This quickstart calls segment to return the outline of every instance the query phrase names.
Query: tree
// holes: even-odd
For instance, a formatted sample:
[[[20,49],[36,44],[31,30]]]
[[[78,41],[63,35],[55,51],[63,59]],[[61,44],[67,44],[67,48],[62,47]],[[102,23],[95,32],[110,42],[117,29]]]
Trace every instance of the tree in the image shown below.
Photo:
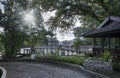
[[[50,18],[49,22],[48,23],[52,26],[50,27],[57,28],[61,28],[67,30],[73,27],[74,25],[75,27],[75,22],[77,21],[81,22],[82,26],[81,24],[82,28],[81,26],[78,30],[77,28],[78,31],[75,31],[76,35],[76,36],[80,36],[78,35],[84,32],[90,31],[94,29],[99,26],[102,21],[107,17],[111,15],[116,16],[120,16],[120,11],[119,13],[120,5],[120,1],[118,0],[42,0],[40,1],[41,3],[41,7],[42,7],[44,11],[56,11],[56,16]],[[46,6],[47,5],[49,6]]]
[[[1,2],[3,5],[4,3],[5,9],[4,13],[1,13],[0,26],[4,29],[3,33],[4,32],[1,37],[1,40],[5,49],[5,58],[15,58],[17,53],[18,52],[22,42],[23,42],[22,36],[23,34],[24,33],[20,31],[19,27],[19,23],[17,22],[18,18],[17,19],[16,14],[13,10],[14,6],[14,2],[11,0],[9,0]]]
[[[52,30],[48,30],[46,34],[47,34],[48,37],[52,38],[54,35],[55,37],[55,35]]]
[[[31,31],[27,33],[27,38],[26,36],[25,44],[30,46],[31,48],[31,53],[34,53],[35,51],[34,45],[35,47],[35,45],[39,45],[43,43],[42,42],[46,39],[47,31],[43,28],[45,27],[40,27],[42,28],[33,28],[30,30]]]
[[[0,53],[3,53],[4,49],[1,37],[2,37],[2,33],[0,33]]]
[[[73,44],[72,46],[75,47],[76,47],[76,49],[79,56],[79,46],[83,44],[82,43],[78,38]]]
[[[34,3],[34,1],[26,0],[22,1],[24,0],[10,0],[2,1],[0,0],[0,2],[4,5],[5,9],[6,10],[2,13],[1,11],[0,14],[0,26],[4,29],[4,33],[3,33],[1,38],[3,43],[3,45],[5,49],[5,58],[15,58],[17,53],[19,50],[21,45],[25,39],[26,35],[23,34],[26,34],[29,27],[29,25],[24,23],[23,17],[24,11],[33,11],[34,8],[34,13],[35,17],[38,17],[34,20],[36,20],[34,23],[36,27],[41,25],[39,24],[43,21],[42,18],[39,8],[38,8],[36,4],[36,6],[32,6]]]
[[[93,28],[99,25],[107,16],[112,15],[117,15],[119,16],[120,15],[119,8],[120,10],[119,0],[111,0],[113,1],[109,0],[40,0],[41,8],[45,11],[57,11],[55,12],[56,16],[55,17],[51,17],[49,21],[49,24],[52,26],[50,27],[65,28],[63,29],[68,30],[68,28],[72,28],[72,25],[73,27],[76,21],[77,20],[81,22],[83,26],[87,26],[85,25],[92,27],[93,25]]]

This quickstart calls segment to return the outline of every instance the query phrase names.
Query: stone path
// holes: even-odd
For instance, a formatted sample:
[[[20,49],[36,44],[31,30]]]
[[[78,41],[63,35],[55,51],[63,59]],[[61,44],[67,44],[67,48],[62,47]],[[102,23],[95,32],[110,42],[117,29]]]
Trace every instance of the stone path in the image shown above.
[[[96,76],[92,74],[90,74],[82,70],[78,71],[67,68],[64,68],[63,66],[63,68],[56,65],[57,66],[46,64],[37,63],[33,63],[17,62],[7,62],[9,63],[5,62],[0,62],[0,66],[4,67],[7,71],[7,78],[104,78],[102,77]]]

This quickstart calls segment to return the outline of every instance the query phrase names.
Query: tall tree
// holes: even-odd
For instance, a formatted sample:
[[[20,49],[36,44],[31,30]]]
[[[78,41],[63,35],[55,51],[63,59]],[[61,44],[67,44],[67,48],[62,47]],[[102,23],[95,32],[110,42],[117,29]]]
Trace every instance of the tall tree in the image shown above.
[[[46,39],[47,32],[44,27],[39,27],[41,28],[33,28],[30,30],[31,31],[27,33],[27,36],[25,41],[24,41],[27,46],[28,44],[31,48],[31,53],[34,53],[35,51],[34,45],[35,47],[35,45],[39,45],[43,43],[42,42]]]
[[[0,0],[0,1],[4,6],[4,10],[6,11],[2,12],[4,13],[0,12],[1,17],[0,20],[0,26],[4,28],[3,29],[4,33],[2,34],[3,36],[1,37],[5,50],[5,58],[15,58],[17,53],[20,48],[20,46],[23,42],[24,41],[26,36],[24,34],[25,32],[26,34],[29,29],[27,29],[31,27],[28,27],[32,25],[28,24],[31,22],[23,23],[26,21],[22,18],[26,18],[24,16],[24,14],[27,15],[27,13],[31,12],[34,13],[35,17],[35,21],[32,23],[31,24],[35,23],[34,24],[35,27],[40,26],[40,23],[43,21],[42,18],[40,11],[40,6],[38,9],[37,5],[34,5],[33,7],[34,1],[30,0],[8,0],[2,1]],[[32,28],[34,28],[33,26]]]
[[[81,44],[83,43],[79,40],[81,39],[77,39],[73,44],[72,46],[75,47],[76,47],[76,49],[79,57],[79,46],[83,45]]]
[[[1,28],[2,26],[4,30],[3,29],[4,32],[1,37],[5,50],[5,58],[15,58],[18,51],[19,51],[19,47],[20,47],[22,41],[23,41],[21,37],[23,33],[19,30],[19,26],[17,21],[15,21],[19,19],[16,17],[16,13],[12,10],[14,10],[14,2],[11,0],[7,0],[0,3],[4,4],[4,8],[5,6],[4,11],[5,9],[4,13],[1,14],[0,24]]]
[[[120,10],[119,0],[111,0],[113,1],[109,0],[40,0],[41,6],[44,11],[55,11],[56,15],[55,17],[51,17],[50,22],[49,22],[52,28],[53,27],[63,28],[67,30],[67,29],[72,27],[72,25],[73,27],[76,21],[77,20],[81,21],[82,25],[87,26],[85,25],[90,26],[95,26],[101,23],[107,16],[112,15],[120,15],[119,8]]]

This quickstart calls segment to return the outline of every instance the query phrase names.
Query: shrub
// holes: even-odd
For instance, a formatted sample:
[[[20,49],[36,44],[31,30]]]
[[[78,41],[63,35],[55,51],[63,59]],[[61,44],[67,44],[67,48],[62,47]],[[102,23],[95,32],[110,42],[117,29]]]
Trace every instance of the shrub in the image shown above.
[[[40,52],[36,52],[36,58],[40,58],[41,56]]]
[[[112,62],[113,70],[118,71],[120,71],[120,62]]]
[[[105,61],[109,61],[109,60],[111,57],[110,53],[107,49],[102,55],[102,59]]]
[[[67,56],[65,57],[61,57],[62,61],[65,62],[76,64],[82,65],[84,60],[83,58],[76,56]]]
[[[72,56],[59,56],[56,54],[46,54],[42,56],[40,54],[38,58],[37,56],[37,59],[42,60],[49,60],[47,61],[51,60],[61,62],[66,62],[76,64],[82,65],[84,60],[86,59],[84,57]]]

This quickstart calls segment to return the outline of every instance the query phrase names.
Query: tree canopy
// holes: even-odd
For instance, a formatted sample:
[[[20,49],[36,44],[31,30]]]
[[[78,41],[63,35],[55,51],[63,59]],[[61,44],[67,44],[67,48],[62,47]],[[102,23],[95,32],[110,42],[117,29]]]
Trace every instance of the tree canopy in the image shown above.
[[[28,0],[22,1],[24,0],[7,0],[5,1],[0,1],[4,6],[4,12],[0,12],[0,25],[3,29],[3,33],[1,35],[1,40],[5,49],[5,58],[15,58],[20,49],[21,46],[26,39],[28,37],[30,44],[35,45],[37,42],[38,44],[38,38],[39,40],[39,41],[43,39],[44,38],[42,38],[44,34],[43,32],[43,28],[42,30],[41,25],[43,20],[42,17],[41,12],[38,7],[34,8],[34,6],[31,6],[33,2],[33,1]],[[34,22],[30,21],[32,22],[25,21],[24,18],[25,18],[24,14],[27,15],[25,14],[30,13],[34,14],[35,20]],[[37,35],[37,39],[36,37]]]
[[[56,11],[55,14],[56,16],[55,17],[51,17],[49,21],[49,24],[52,26],[50,27],[65,28],[63,29],[68,30],[68,28],[71,28],[75,25],[76,21],[80,21],[82,24],[82,26],[95,28],[96,27],[108,16],[111,15],[115,15],[119,16],[120,14],[119,10],[120,8],[119,0],[40,0],[41,7],[43,11]]]

